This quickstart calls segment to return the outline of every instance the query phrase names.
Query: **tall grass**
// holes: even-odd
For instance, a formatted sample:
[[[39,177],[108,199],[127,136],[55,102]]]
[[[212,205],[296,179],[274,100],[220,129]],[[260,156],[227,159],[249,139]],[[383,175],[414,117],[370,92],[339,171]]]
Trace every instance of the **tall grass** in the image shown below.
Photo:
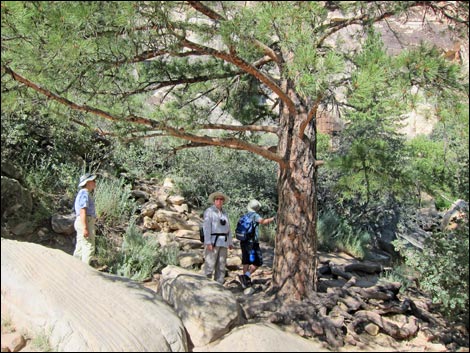
[[[358,230],[349,225],[347,221],[341,218],[331,210],[323,213],[319,216],[317,229],[319,245],[319,249],[325,251],[343,251],[359,259],[363,259],[367,253],[368,247],[370,246],[371,238],[370,234],[366,232]]]

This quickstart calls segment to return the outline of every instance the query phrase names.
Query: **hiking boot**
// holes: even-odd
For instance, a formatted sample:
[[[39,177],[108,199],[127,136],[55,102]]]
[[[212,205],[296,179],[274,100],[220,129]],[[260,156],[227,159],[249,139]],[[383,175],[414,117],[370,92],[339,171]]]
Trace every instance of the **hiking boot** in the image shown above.
[[[251,287],[252,285],[252,283],[251,278],[245,275],[244,275],[246,283],[247,288],[248,287]]]
[[[244,275],[238,275],[239,280],[243,289],[247,288],[248,287],[246,279],[248,277]]]

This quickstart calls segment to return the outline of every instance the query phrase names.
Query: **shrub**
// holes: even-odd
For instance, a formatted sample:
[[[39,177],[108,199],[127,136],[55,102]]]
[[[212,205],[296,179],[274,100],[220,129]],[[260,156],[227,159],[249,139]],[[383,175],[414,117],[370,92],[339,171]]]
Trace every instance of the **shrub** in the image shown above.
[[[97,215],[100,219],[101,222],[105,223],[109,226],[128,221],[133,214],[137,206],[135,202],[132,198],[130,185],[126,184],[123,179],[108,180],[103,178],[104,179],[98,179],[95,194],[95,202]]]
[[[154,273],[159,272],[168,265],[177,265],[177,261],[179,250],[177,247],[169,247],[161,248],[154,236],[144,237],[141,232],[135,224],[135,220],[131,220],[124,236],[120,247],[108,237],[97,236],[97,256],[99,264],[106,264],[109,272],[138,281],[142,281],[150,278]]]
[[[256,155],[245,152],[214,148],[202,148],[200,149],[180,152],[174,160],[169,172],[175,179],[182,194],[190,203],[196,207],[204,208],[208,206],[207,199],[212,192],[219,190],[224,191],[230,198],[230,203],[226,206],[231,216],[231,224],[235,224],[239,217],[246,212],[246,207],[251,198],[257,199],[262,205],[261,215],[271,216],[277,209],[277,167],[275,163],[264,159]],[[202,163],[195,161],[204,161]]]
[[[417,271],[419,275],[419,286],[424,290],[430,293],[434,303],[440,304],[441,311],[450,319],[459,319],[465,321],[468,326],[469,314],[469,236],[468,217],[461,221],[457,228],[451,231],[441,232],[437,232],[427,239],[425,243],[422,251],[412,248],[408,248],[402,243],[395,240],[394,244],[397,249],[404,257],[406,264]]]
[[[142,234],[138,229],[133,222],[129,226],[123,239],[121,262],[117,267],[117,274],[135,280],[145,280],[152,276],[158,261],[159,249],[159,245],[154,237],[150,237],[144,238]]]

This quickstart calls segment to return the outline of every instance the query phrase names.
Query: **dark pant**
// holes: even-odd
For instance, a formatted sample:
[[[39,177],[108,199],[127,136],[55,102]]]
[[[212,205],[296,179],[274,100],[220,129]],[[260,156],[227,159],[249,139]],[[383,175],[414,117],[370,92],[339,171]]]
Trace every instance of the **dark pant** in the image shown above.
[[[252,264],[258,267],[263,265],[262,253],[260,248],[260,244],[256,242],[244,241],[246,242],[240,242],[240,244],[242,252],[242,263],[243,265],[248,264]],[[255,254],[255,260],[251,263],[249,259],[250,250],[254,248]]]

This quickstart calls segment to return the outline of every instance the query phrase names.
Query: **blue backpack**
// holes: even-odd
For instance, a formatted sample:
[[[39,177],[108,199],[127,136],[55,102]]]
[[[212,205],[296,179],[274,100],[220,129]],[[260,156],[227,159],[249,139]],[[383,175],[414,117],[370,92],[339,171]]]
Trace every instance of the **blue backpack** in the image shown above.
[[[236,231],[235,229],[236,238],[241,241],[245,241],[253,239],[256,233],[255,234],[256,228],[256,224],[253,219],[253,212],[251,212],[246,214],[241,217],[240,218],[237,224]]]

